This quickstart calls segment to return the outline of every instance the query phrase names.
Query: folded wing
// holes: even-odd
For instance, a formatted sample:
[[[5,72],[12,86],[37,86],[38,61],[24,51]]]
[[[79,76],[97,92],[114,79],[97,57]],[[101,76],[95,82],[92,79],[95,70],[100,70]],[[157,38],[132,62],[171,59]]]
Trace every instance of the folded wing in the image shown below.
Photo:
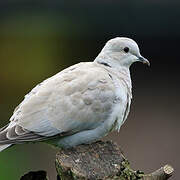
[[[20,105],[16,108],[8,126],[1,130],[0,135],[0,144],[10,144],[20,143],[28,141],[35,141],[44,140],[51,137],[68,133],[69,134],[73,134],[79,131],[96,128],[98,126],[104,121],[106,120],[112,111],[113,102],[115,98],[115,88],[111,78],[105,70],[92,63],[81,63],[70,67],[50,78],[41,83],[37,86],[27,95]]]

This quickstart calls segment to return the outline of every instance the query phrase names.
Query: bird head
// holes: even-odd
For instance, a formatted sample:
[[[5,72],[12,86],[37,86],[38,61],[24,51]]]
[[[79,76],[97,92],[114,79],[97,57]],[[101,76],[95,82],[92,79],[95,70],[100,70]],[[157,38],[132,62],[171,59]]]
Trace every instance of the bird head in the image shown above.
[[[102,58],[106,59],[108,64],[114,66],[121,65],[119,66],[127,67],[129,68],[131,64],[132,64],[135,62],[141,62],[145,64],[150,65],[149,61],[140,54],[140,51],[138,46],[136,42],[133,40],[129,38],[122,37],[118,37],[108,41],[97,58],[98,58],[98,61],[102,61]]]

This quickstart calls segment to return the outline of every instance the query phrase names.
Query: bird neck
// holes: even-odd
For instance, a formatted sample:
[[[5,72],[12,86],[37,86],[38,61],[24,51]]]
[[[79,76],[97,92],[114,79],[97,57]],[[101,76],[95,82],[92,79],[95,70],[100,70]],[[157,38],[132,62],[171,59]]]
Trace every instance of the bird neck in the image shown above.
[[[129,67],[125,66],[122,66],[119,64],[117,59],[114,59],[107,54],[102,52],[96,57],[97,58],[93,61],[95,62],[99,64],[100,64],[104,65],[105,69],[109,71],[110,73],[111,74],[115,76],[119,79],[123,81],[126,85],[126,86],[130,91],[131,94],[131,90],[132,86],[130,72]]]
[[[98,55],[94,61],[98,63],[103,64],[110,67],[115,68],[117,69],[119,66],[119,64],[116,58],[111,57],[108,53],[104,53],[102,50],[99,55]]]

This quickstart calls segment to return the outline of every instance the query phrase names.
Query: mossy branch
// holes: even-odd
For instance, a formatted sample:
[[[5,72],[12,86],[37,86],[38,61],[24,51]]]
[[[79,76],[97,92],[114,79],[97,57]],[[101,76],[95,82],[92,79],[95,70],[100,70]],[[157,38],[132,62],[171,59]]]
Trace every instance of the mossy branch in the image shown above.
[[[107,180],[136,180],[140,179],[145,180],[166,180],[171,177],[174,170],[170,165],[166,165],[158,170],[150,174],[145,174],[141,171],[137,170],[138,171],[131,169],[130,165],[127,159],[125,158],[120,149],[115,143],[109,141],[105,142],[99,141],[100,142],[93,143],[89,145],[81,145],[71,149],[61,150],[57,153],[56,158],[56,163],[55,163],[58,176],[57,179],[60,180],[94,180],[98,179]],[[43,179],[36,179],[39,180],[46,180],[46,174]],[[35,179],[22,179],[20,180],[37,180]]]
[[[167,165],[154,172],[150,174],[146,175],[141,171],[137,170],[137,171],[132,170],[128,161],[124,156],[121,151],[119,147],[114,143],[109,141],[105,142],[100,141],[89,145],[81,145],[75,148],[66,150],[60,150],[56,157],[56,168],[59,175],[63,180],[78,179],[82,180],[86,179],[90,179],[117,180],[134,180],[138,179],[149,180],[165,180],[169,178],[172,174],[174,170],[170,165]]]

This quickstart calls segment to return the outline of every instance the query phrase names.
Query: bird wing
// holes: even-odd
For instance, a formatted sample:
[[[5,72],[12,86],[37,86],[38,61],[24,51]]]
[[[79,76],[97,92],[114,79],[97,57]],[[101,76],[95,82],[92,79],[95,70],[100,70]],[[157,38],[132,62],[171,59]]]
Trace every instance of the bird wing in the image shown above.
[[[44,81],[38,85],[28,94],[25,97],[21,104],[16,108],[12,117],[11,117],[9,126],[4,130],[4,134],[11,140],[15,139],[21,141],[41,139],[59,134],[68,133],[72,134],[82,130],[92,129],[97,127],[104,121],[106,120],[112,111],[113,103],[115,96],[115,88],[111,78],[105,69],[92,62],[93,63],[80,63],[64,70],[52,77]]]

